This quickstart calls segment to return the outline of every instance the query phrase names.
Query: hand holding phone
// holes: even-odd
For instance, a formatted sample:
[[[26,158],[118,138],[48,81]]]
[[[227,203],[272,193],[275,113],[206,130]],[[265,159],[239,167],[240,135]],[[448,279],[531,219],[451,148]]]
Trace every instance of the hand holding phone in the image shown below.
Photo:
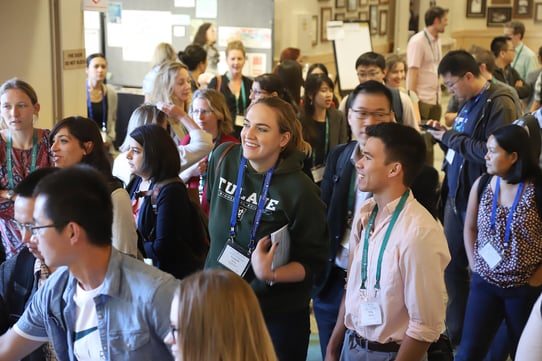
[[[441,130],[441,129],[434,127],[424,123],[419,123],[418,125],[421,129],[426,130],[432,130],[437,131]]]

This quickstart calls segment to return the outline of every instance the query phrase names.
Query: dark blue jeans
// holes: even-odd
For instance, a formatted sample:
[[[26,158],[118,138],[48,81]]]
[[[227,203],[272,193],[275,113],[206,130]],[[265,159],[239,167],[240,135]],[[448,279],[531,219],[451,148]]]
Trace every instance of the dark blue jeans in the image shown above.
[[[468,267],[468,261],[464,246],[463,234],[465,215],[465,211],[459,210],[455,213],[452,205],[452,201],[448,198],[445,205],[444,216],[444,230],[447,240],[451,257],[451,261],[446,268],[444,273],[446,286],[448,297],[448,302],[446,312],[446,322],[448,334],[454,346],[456,346],[460,343],[469,290],[470,277]]]
[[[460,361],[470,360],[474,361],[483,360],[504,318],[508,333],[507,341],[513,359],[523,329],[529,317],[532,307],[541,291],[540,287],[535,288],[527,286],[511,288],[502,288],[491,284],[482,279],[478,274],[472,273],[471,287],[465,317],[462,338],[455,360]]]
[[[273,343],[279,361],[306,361],[307,354],[310,332],[309,309],[308,306],[306,308],[299,310],[277,313],[265,316],[265,321]]]
[[[324,359],[329,339],[336,324],[341,301],[344,293],[345,279],[345,272],[335,267],[331,272],[325,287],[319,295],[313,298],[313,308],[317,324],[322,355],[322,359]]]

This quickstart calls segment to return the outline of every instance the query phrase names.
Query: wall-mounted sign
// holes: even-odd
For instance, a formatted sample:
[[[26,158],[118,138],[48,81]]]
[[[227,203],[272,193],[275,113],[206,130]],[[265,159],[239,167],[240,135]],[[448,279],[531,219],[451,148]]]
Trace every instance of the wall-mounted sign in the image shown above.
[[[86,58],[85,49],[72,49],[68,50],[63,50],[63,69],[66,70],[73,69],[86,68]]]

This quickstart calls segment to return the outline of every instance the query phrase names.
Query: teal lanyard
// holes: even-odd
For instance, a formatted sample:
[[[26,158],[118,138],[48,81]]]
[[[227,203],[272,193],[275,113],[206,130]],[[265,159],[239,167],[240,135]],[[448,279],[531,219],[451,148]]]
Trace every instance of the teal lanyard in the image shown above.
[[[325,131],[324,152],[323,151],[324,158],[324,163],[325,165],[325,160],[327,156],[327,154],[329,150],[329,116],[327,111],[326,110],[325,123]],[[312,159],[312,163],[313,167],[316,166],[316,154],[314,150],[311,155]]]
[[[380,289],[381,267],[382,265],[383,255],[391,234],[391,232],[405,204],[409,194],[409,190],[407,189],[401,198],[393,214],[385,234],[380,250],[377,266],[375,287],[375,290]],[[366,290],[366,286],[368,275],[368,257],[369,239],[370,233],[373,228],[378,209],[378,205],[375,205],[370,216],[367,226],[365,229],[364,244],[363,249],[361,273],[362,282],[359,290]]]
[[[234,95],[236,102],[236,115],[242,115],[247,106],[246,101],[246,94],[245,85],[242,77],[241,79],[241,95],[240,93],[241,100],[243,104],[243,112],[240,111],[239,106],[239,97],[232,93]],[[228,74],[226,74],[227,78],[231,83],[231,80]]]
[[[12,158],[12,138],[9,132],[7,142],[7,164],[6,164],[8,172],[8,186],[10,190],[14,189],[13,169]],[[30,172],[32,172],[35,170],[37,161],[37,138],[38,138],[36,129],[34,129],[33,134],[33,141],[31,157],[31,161]]]

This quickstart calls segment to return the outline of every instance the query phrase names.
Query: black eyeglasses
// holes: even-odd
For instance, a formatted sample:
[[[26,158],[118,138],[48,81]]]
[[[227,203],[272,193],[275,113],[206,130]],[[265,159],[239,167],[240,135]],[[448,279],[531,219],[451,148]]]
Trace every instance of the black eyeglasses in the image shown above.
[[[37,236],[39,232],[39,230],[47,228],[57,227],[60,225],[56,224],[48,224],[50,225],[37,226],[33,226],[29,227],[30,231],[31,231],[32,235]]]
[[[177,339],[178,327],[177,329],[174,325],[170,325],[170,332],[172,336],[173,341],[174,343],[178,342],[175,340]]]

